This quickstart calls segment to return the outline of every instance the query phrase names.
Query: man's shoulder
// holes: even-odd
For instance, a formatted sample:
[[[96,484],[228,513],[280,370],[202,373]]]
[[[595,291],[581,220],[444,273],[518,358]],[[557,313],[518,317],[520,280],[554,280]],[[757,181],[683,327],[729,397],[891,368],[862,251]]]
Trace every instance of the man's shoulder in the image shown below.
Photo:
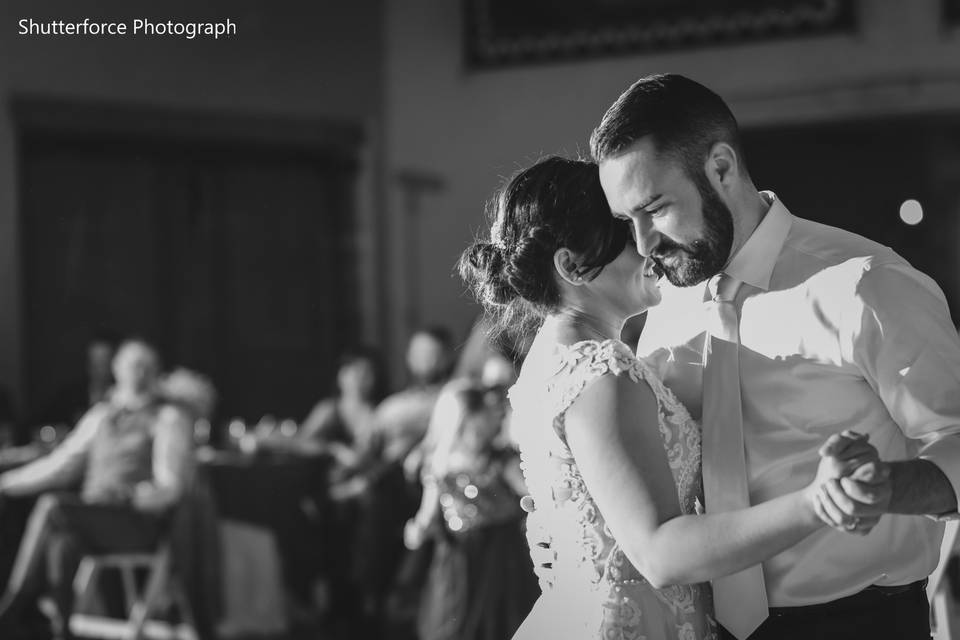
[[[854,232],[804,218],[794,217],[791,230],[784,244],[780,260],[789,259],[809,262],[812,266],[827,267],[839,265],[852,261],[861,262],[867,265],[877,265],[891,263],[907,264],[905,260],[888,247]]]

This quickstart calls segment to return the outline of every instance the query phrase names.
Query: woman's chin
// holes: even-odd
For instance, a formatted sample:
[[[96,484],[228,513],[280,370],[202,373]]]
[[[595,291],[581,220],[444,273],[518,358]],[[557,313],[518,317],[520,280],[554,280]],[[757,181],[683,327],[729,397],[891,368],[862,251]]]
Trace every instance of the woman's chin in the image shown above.
[[[640,314],[646,311],[650,308],[659,305],[662,300],[662,295],[658,286],[650,291],[643,301],[643,308]]]

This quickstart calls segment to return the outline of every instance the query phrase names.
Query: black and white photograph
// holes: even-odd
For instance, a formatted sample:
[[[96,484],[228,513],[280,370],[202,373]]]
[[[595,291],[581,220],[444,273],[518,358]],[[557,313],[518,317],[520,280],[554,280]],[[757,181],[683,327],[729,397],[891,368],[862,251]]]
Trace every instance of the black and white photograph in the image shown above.
[[[98,0],[0,0],[0,640],[960,640],[960,0]]]

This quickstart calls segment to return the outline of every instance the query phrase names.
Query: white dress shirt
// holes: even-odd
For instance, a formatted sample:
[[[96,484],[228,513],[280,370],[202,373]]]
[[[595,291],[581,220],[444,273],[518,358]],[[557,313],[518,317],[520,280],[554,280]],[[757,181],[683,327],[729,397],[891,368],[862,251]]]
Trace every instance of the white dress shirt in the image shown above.
[[[771,207],[755,231],[724,271],[742,282],[736,301],[741,310],[741,380],[747,472],[752,505],[803,488],[813,479],[819,460],[818,449],[829,436],[850,428],[867,434],[883,460],[925,458],[938,465],[960,496],[960,342],[941,289],[890,249],[848,232],[794,216],[769,191],[762,194]],[[870,585],[903,585],[926,577],[937,565],[944,524],[923,516],[886,515],[868,536],[860,537],[824,528],[762,565],[771,607],[800,606],[834,600],[857,592]],[[662,304],[650,311],[637,351],[654,363],[666,382],[697,418],[701,415],[704,331],[704,284],[684,289],[664,283]]]

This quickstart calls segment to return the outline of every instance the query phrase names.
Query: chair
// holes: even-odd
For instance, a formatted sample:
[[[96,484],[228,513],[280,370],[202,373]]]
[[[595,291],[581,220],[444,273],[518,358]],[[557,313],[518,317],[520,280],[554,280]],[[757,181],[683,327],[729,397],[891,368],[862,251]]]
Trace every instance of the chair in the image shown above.
[[[84,557],[75,577],[74,588],[77,597],[74,611],[69,620],[70,630],[75,636],[122,640],[140,640],[144,638],[179,640],[199,640],[192,610],[182,585],[173,568],[172,543],[164,539],[155,552],[93,555]],[[122,580],[125,603],[128,616],[125,620],[89,613],[96,599],[98,579],[105,570],[118,570]],[[173,623],[151,619],[162,610],[175,614],[179,622]],[[145,580],[138,581],[138,573],[147,575]]]
[[[220,548],[216,505],[204,474],[198,470],[187,492],[175,511],[166,532],[153,552],[97,554],[83,557],[74,579],[75,604],[69,622],[70,630],[75,636],[123,640],[139,640],[146,638],[169,640],[207,640],[215,635],[213,629],[221,613],[219,600]],[[108,570],[118,571],[121,577],[127,617],[119,620],[97,612],[94,605],[98,599],[98,580]],[[161,612],[176,623],[155,619]]]

